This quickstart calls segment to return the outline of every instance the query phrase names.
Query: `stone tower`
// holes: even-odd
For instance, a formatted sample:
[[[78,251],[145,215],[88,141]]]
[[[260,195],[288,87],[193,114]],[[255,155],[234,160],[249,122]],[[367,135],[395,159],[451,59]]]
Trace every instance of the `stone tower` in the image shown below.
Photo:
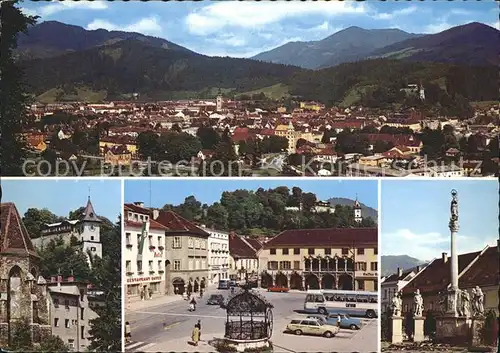
[[[89,196],[86,207],[83,213],[83,217],[81,219],[79,223],[79,229],[81,237],[82,245],[82,249],[85,254],[90,253],[95,256],[102,257],[102,245],[100,241],[100,226],[102,222],[97,216],[95,212]]]
[[[357,195],[356,198],[354,206],[354,217],[356,222],[360,223],[362,220],[362,211],[361,206],[358,200]]]
[[[7,347],[12,340],[15,330],[16,324],[24,321],[29,325],[33,342],[38,343],[51,334],[51,328],[49,320],[49,297],[46,282],[39,274],[39,264],[40,260],[31,241],[30,237],[14,204],[10,203],[1,203],[0,208],[0,220],[1,224],[0,231],[0,346]]]
[[[219,90],[216,100],[216,110],[217,112],[221,112],[222,111],[222,107],[223,99],[220,89]]]

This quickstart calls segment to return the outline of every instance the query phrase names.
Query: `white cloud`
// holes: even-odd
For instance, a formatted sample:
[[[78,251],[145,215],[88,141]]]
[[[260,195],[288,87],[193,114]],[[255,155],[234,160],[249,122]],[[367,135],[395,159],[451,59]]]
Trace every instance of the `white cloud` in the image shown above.
[[[208,35],[225,27],[258,28],[289,18],[308,16],[315,16],[332,17],[347,14],[361,14],[366,12],[366,7],[363,3],[345,2],[329,2],[325,1],[309,2],[235,2],[231,1],[214,3],[194,11],[187,16],[185,20],[188,29],[192,34],[201,35]]]
[[[39,15],[37,11],[33,9],[30,9],[22,7],[20,8],[22,12],[26,15],[31,16],[37,16]]]
[[[42,17],[45,16],[47,17],[59,12],[67,10],[103,10],[108,8],[108,4],[104,1],[60,1],[49,5],[43,6],[37,11]]]
[[[452,9],[449,13],[450,15],[467,16],[473,14],[474,12],[468,10],[457,8],[456,9]]]
[[[447,20],[443,19],[441,19],[438,23],[432,24],[430,24],[425,27],[424,28],[422,32],[426,34],[431,34],[438,33],[451,28],[455,26],[454,24],[450,24]]]
[[[380,20],[391,20],[396,18],[400,16],[405,16],[413,13],[417,10],[417,6],[411,6],[400,10],[396,10],[392,12],[388,13],[374,13],[373,18]]]
[[[328,21],[325,21],[321,24],[308,29],[308,31],[313,32],[321,32],[330,31],[330,26]]]
[[[138,21],[128,25],[117,25],[110,22],[106,20],[97,19],[93,21],[87,25],[86,29],[91,30],[101,29],[112,30],[118,30],[128,32],[137,32],[142,34],[157,35],[161,34],[162,28],[157,17],[151,16],[152,17],[143,18]]]
[[[381,255],[407,255],[416,258],[420,260],[427,261],[440,256],[442,252],[447,252],[450,256],[450,245],[451,239],[449,234],[443,235],[437,232],[433,232],[421,234],[415,233],[407,229],[400,229],[392,233],[382,234],[381,239]],[[461,254],[483,250],[486,245],[496,246],[496,237],[494,236],[483,238],[469,236],[458,234],[456,240],[458,253]]]

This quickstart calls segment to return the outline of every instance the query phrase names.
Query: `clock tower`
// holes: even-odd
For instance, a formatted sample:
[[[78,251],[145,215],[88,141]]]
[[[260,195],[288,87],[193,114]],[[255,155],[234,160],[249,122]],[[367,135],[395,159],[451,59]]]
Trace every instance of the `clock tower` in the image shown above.
[[[102,246],[100,240],[100,226],[102,222],[97,216],[95,212],[89,196],[87,204],[82,217],[80,221],[80,233],[82,245],[82,249],[84,253],[90,252],[92,254],[99,257],[102,257]]]
[[[358,200],[357,195],[356,198],[354,205],[354,218],[356,222],[360,223],[362,220],[362,212],[361,206]]]

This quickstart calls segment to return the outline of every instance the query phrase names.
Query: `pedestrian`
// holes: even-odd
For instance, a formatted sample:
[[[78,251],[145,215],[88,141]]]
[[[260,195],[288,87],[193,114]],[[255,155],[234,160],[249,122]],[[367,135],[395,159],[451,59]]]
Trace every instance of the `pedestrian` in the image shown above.
[[[201,320],[198,320],[197,324],[194,326],[196,327],[200,330],[199,331],[198,337],[201,342]]]
[[[126,343],[130,343],[131,339],[131,331],[129,322],[127,321],[125,324],[125,341]]]
[[[152,296],[153,292],[151,288],[149,288],[148,291],[149,295],[149,299],[152,299]]]
[[[341,316],[342,315],[338,314],[337,319],[337,325],[340,329],[341,320]]]
[[[192,340],[195,346],[198,346],[199,339],[200,335],[200,331],[198,327],[197,328],[196,324],[192,332]]]

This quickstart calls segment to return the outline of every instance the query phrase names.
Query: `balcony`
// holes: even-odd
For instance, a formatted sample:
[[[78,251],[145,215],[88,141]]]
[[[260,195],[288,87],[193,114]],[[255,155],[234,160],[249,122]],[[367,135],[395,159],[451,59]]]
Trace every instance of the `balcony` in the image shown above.
[[[144,272],[142,271],[138,271],[139,276],[140,275],[144,274]]]
[[[156,272],[154,270],[150,270],[149,273],[151,275],[152,275]]]
[[[128,271],[127,270],[126,275],[131,276],[129,275],[133,275],[134,272],[130,271]]]
[[[166,271],[163,270],[159,270],[158,273],[160,274],[162,274]]]
[[[128,248],[132,248],[133,246],[133,244],[129,243],[127,243],[126,246]]]
[[[162,251],[163,249],[164,251],[164,246],[160,245],[159,247],[158,245],[158,249]]]
[[[150,250],[154,250],[156,247],[157,246],[151,245],[149,247]]]

